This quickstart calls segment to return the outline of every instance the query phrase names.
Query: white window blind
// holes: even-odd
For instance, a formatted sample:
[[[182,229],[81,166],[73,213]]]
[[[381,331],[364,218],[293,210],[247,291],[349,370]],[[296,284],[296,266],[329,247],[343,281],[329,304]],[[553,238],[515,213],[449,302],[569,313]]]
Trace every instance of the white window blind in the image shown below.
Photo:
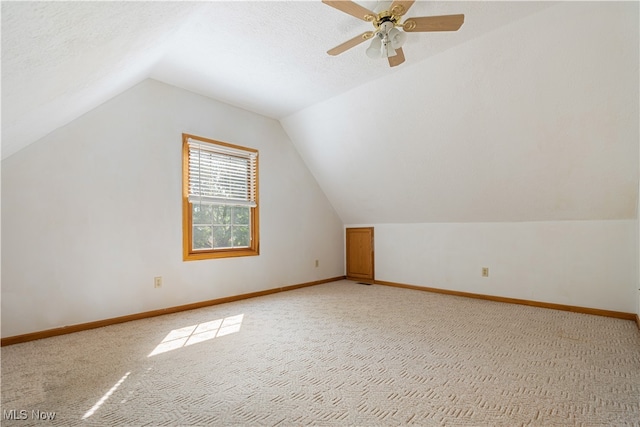
[[[257,153],[249,151],[220,146],[196,140],[188,139],[189,155],[189,190],[188,199],[190,203],[211,204],[218,204],[256,207]]]

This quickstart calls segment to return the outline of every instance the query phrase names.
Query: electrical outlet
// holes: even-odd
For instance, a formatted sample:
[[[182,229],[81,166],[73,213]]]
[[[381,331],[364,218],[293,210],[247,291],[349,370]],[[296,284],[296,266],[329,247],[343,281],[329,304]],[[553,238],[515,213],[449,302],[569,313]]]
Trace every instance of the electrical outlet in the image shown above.
[[[319,267],[319,261],[317,258],[315,261],[315,266],[316,268]]]
[[[154,288],[160,288],[162,285],[162,277],[160,276],[156,277],[154,277]]]
[[[483,267],[482,270],[482,277],[489,277],[489,268],[487,267]]]

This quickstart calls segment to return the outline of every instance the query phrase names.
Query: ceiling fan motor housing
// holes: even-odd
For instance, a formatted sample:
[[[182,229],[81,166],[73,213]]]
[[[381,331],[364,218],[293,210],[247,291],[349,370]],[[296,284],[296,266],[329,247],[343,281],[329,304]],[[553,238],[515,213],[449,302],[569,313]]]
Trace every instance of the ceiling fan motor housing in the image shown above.
[[[382,22],[381,22],[378,28],[381,32],[387,33],[392,29],[395,27],[395,22],[390,20],[386,20]]]
[[[398,24],[400,17],[394,15],[387,11],[384,11],[379,14],[373,22],[374,26],[378,29],[383,29],[384,32],[385,28],[387,32]]]

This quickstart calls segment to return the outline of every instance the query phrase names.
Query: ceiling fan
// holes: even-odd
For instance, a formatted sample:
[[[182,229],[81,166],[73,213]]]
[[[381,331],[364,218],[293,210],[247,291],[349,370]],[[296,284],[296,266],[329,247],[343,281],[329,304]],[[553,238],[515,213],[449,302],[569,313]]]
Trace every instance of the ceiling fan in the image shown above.
[[[376,30],[365,32],[331,49],[327,53],[333,56],[338,55],[353,47],[367,40],[372,39],[370,46],[366,51],[368,57],[375,58],[387,57],[390,67],[398,66],[405,61],[402,45],[406,39],[406,32],[457,31],[464,22],[464,14],[418,17],[408,18],[402,23],[400,22],[403,16],[416,0],[394,0],[388,8],[378,13],[372,11],[350,0],[322,0],[322,2],[345,13],[367,22],[371,22]]]

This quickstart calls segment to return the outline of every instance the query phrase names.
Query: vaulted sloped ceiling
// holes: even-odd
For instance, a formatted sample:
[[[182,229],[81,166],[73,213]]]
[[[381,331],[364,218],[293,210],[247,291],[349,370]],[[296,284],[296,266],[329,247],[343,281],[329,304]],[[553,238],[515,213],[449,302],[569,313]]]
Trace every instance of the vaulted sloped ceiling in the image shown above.
[[[568,2],[552,7],[405,68],[310,107],[283,120],[284,127],[345,223],[465,222],[635,219],[638,187],[639,95],[638,3],[584,3]]]
[[[314,0],[310,1],[253,1],[171,2],[94,1],[88,2],[2,2],[2,158],[8,156],[143,80],[150,77],[273,118],[280,119],[318,102],[340,94],[368,81],[397,73],[383,60],[373,61],[365,56],[366,43],[336,58],[326,55],[327,49],[374,27]],[[404,46],[408,61],[400,67],[408,68],[427,58],[551,5],[544,2],[419,2],[411,8],[411,16],[465,13],[467,20],[462,31],[451,33],[413,34]],[[372,9],[386,2],[362,1],[363,5]]]
[[[520,221],[635,218],[638,193],[638,2],[417,2],[410,11],[411,16],[465,13],[465,23],[458,33],[411,34],[404,48],[407,62],[391,70],[384,60],[373,61],[365,56],[366,43],[334,58],[324,52],[371,27],[318,1],[231,1],[227,2],[2,2],[2,157],[7,157],[148,77],[280,120],[295,146],[345,223]],[[372,9],[378,2],[360,2]]]
[[[59,127],[64,125],[148,77],[154,64],[160,59],[171,36],[194,9],[194,5],[158,2],[149,8],[149,3],[136,2],[2,2],[2,157],[5,158]]]

